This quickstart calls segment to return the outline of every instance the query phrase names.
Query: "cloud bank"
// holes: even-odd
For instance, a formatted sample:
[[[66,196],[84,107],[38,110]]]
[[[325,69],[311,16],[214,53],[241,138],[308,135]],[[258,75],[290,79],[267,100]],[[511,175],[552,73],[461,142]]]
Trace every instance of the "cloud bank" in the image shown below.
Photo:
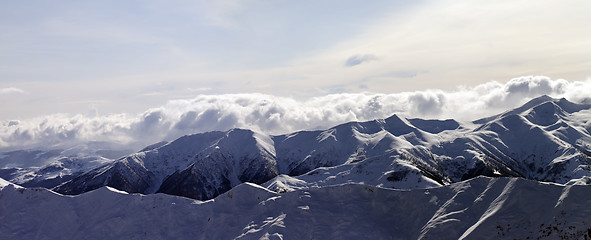
[[[48,147],[92,141],[112,141],[137,148],[163,140],[172,140],[180,136],[194,133],[235,128],[247,128],[272,134],[279,134],[301,130],[325,129],[347,121],[365,121],[397,114],[407,117],[436,118],[442,119],[449,118],[466,121],[493,115],[518,106],[531,99],[545,94],[554,97],[564,97],[573,102],[591,102],[591,80],[570,82],[562,79],[555,80],[541,76],[529,76],[512,79],[506,83],[490,82],[471,87],[461,87],[453,91],[429,90],[388,94],[366,93],[354,93],[332,94],[303,100],[262,94],[202,95],[190,99],[172,100],[159,107],[150,109],[139,115],[121,114],[114,114],[92,117],[78,115],[56,114],[31,119],[3,121],[0,131],[0,150],[43,146]]]

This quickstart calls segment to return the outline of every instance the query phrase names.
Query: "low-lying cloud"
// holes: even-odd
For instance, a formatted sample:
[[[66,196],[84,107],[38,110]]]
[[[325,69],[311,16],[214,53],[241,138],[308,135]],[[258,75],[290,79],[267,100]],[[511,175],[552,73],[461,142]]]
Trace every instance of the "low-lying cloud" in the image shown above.
[[[347,121],[363,121],[386,117],[397,114],[407,117],[436,118],[452,118],[466,121],[488,116],[516,107],[531,99],[545,94],[554,97],[564,97],[573,102],[590,101],[591,80],[570,82],[562,79],[556,80],[541,76],[529,76],[512,79],[506,83],[490,82],[472,87],[461,87],[454,91],[430,90],[389,94],[363,93],[352,93],[332,94],[303,100],[260,94],[200,95],[191,99],[172,100],[162,106],[150,109],[139,115],[115,114],[92,117],[77,115],[58,114],[29,119],[4,121],[0,130],[0,150],[71,144],[92,141],[114,141],[126,146],[140,147],[163,140],[172,140],[183,135],[216,130],[225,130],[233,128],[247,128],[272,134],[279,134],[301,130],[325,129]]]

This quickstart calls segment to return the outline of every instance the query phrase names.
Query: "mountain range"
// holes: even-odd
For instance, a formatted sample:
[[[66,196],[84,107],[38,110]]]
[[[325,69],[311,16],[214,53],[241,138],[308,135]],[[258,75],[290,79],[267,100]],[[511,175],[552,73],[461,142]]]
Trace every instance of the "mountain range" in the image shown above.
[[[591,126],[584,118],[591,106],[543,96],[532,100],[521,107],[498,115],[468,123],[462,123],[452,120],[429,120],[406,118],[395,115],[388,118],[364,122],[349,122],[326,130],[304,131],[275,136],[244,129],[202,133],[184,136],[172,142],[158,144],[87,171],[55,187],[55,191],[64,194],[78,194],[106,186],[132,193],[152,194],[158,192],[204,200],[213,198],[244,182],[269,185],[273,190],[282,191],[295,187],[323,186],[354,182],[359,182],[380,187],[403,189],[425,188],[445,185],[479,176],[500,177],[519,177],[539,181],[561,183],[589,183],[591,179],[591,151],[589,147]]]
[[[65,150],[21,150],[4,153],[0,156],[2,185],[0,193],[0,218],[5,222],[17,217],[19,221],[0,227],[0,233],[35,238],[26,222],[33,221],[38,234],[63,231],[62,238],[95,238],[102,236],[131,239],[146,236],[181,239],[190,236],[206,239],[335,239],[372,238],[379,239],[540,238],[582,239],[591,236],[590,198],[591,192],[591,105],[540,96],[515,109],[493,116],[469,122],[408,118],[397,115],[365,122],[349,122],[325,130],[303,131],[280,135],[271,135],[247,129],[235,129],[187,135],[170,142],[159,142],[134,153],[116,152],[125,155],[115,159],[103,156],[100,151],[86,151],[67,155]],[[46,220],[55,218],[45,207],[55,209],[65,216],[65,220]],[[190,234],[176,237],[173,229]],[[18,165],[23,158],[36,163]],[[63,225],[75,225],[77,229],[64,229]],[[81,228],[90,235],[78,236]],[[160,226],[161,232],[157,232],[149,226]]]

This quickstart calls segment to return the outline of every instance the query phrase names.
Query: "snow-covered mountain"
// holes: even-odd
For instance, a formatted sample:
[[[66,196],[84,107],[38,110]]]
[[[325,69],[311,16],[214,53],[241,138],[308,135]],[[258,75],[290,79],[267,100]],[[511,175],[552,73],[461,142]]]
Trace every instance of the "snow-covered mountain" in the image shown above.
[[[251,183],[241,184],[211,200],[204,202],[187,198],[161,194],[128,194],[109,187],[104,187],[76,196],[64,196],[43,188],[24,189],[13,186],[0,187],[0,236],[9,239],[589,239],[591,233],[591,186],[568,186],[538,182],[519,178],[500,178],[479,177],[469,180],[431,189],[398,190],[354,183],[337,185],[278,193]]]
[[[89,171],[60,186],[56,187],[56,191],[68,194],[77,194],[96,189],[103,186],[109,186],[129,192],[151,193],[160,192],[186,196],[199,199],[210,199],[222,193],[243,182],[262,183],[272,178],[278,174],[273,150],[268,137],[248,130],[235,129],[225,132],[212,132],[185,136],[163,146],[130,155],[111,163]]]
[[[114,143],[96,142],[89,142],[71,146],[60,146],[44,148],[17,150],[2,152],[0,154],[0,177],[17,184],[28,187],[44,187],[49,188],[54,187],[84,172],[113,161],[112,158],[117,158],[134,152],[130,150],[122,149]]]
[[[0,155],[4,167],[0,173],[0,236],[10,239],[352,239],[591,239],[591,160],[591,106],[543,96],[510,111],[471,122],[458,122],[454,120],[426,120],[397,116],[365,122],[350,122],[322,131],[305,131],[276,136],[243,129],[187,135],[170,142],[161,142],[115,160],[101,157],[92,151],[85,155],[82,151],[17,151]],[[51,190],[29,186],[40,183],[60,184]]]
[[[591,115],[591,105],[577,104],[565,100],[543,96],[532,100],[521,107],[498,115],[468,123],[462,123],[452,120],[433,120],[409,119],[394,115],[388,118],[365,122],[350,122],[322,131],[306,131],[276,136],[271,136],[249,130],[235,129],[225,132],[212,132],[185,136],[166,144],[158,144],[138,153],[132,154],[84,173],[56,187],[55,191],[66,194],[78,194],[106,186],[133,193],[152,193],[161,192],[203,200],[210,199],[244,182],[263,184],[273,190],[281,192],[296,189],[336,185],[346,183],[363,183],[379,187],[405,189],[436,187],[480,176],[510,176],[555,183],[586,184],[591,183],[591,134],[591,122],[586,121]]]

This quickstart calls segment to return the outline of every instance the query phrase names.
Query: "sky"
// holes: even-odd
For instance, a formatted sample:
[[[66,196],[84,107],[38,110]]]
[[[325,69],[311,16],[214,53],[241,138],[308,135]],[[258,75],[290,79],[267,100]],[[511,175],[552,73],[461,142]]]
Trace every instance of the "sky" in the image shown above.
[[[253,128],[274,134],[297,130],[322,128],[347,121],[387,117],[395,113],[414,117],[474,119],[508,109],[542,94],[583,102],[591,93],[591,27],[590,1],[519,1],[265,1],[257,0],[181,1],[7,1],[0,4],[0,147],[21,147],[69,141],[116,139],[123,142],[139,138],[154,141],[190,133],[239,127]]]

